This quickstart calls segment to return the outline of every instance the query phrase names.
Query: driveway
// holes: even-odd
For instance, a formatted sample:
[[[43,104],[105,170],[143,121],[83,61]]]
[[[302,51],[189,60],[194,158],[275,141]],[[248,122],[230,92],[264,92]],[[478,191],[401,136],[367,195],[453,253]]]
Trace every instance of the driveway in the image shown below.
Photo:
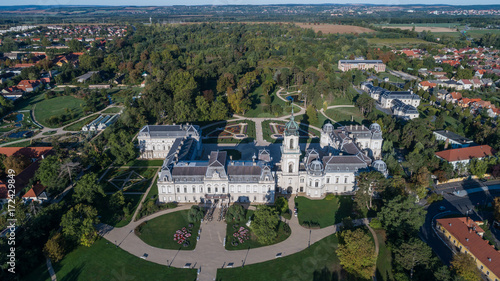
[[[226,232],[226,224],[222,222],[203,222],[201,226],[201,235],[195,249],[191,251],[170,250],[153,247],[147,244],[134,234],[134,230],[140,223],[168,213],[189,209],[192,205],[183,205],[173,209],[165,210],[133,222],[122,228],[115,228],[101,223],[98,228],[100,233],[104,238],[117,245],[126,251],[138,257],[148,254],[147,260],[156,263],[181,268],[187,263],[191,263],[193,267],[201,269],[199,280],[215,280],[217,269],[229,263],[234,263],[234,267],[263,262],[275,259],[277,253],[287,256],[304,250],[310,245],[338,231],[341,224],[334,225],[321,229],[309,230],[299,225],[297,218],[293,216],[289,223],[292,232],[289,238],[277,244],[264,247],[246,250],[228,251],[224,249],[222,242]],[[360,219],[353,222],[358,225],[369,223],[368,219]],[[294,197],[289,200],[290,208],[294,207]],[[170,236],[164,239],[171,239]]]

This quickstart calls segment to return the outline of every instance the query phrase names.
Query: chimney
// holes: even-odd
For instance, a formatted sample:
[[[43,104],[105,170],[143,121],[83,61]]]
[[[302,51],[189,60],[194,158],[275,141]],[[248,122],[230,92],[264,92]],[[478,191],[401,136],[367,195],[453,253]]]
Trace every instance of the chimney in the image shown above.
[[[339,152],[339,156],[342,156],[343,154],[343,152]]]
[[[329,156],[332,156],[332,154],[333,153],[329,152]]]

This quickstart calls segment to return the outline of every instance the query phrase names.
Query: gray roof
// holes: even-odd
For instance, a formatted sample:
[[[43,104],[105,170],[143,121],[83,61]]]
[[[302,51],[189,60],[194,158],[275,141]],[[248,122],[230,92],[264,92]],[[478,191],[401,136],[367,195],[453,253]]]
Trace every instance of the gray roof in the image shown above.
[[[419,114],[417,109],[414,106],[410,105],[404,103],[398,99],[394,99],[392,102],[393,106],[393,110],[397,110],[401,111],[405,114]]]
[[[367,63],[379,63],[383,64],[383,61],[381,60],[339,60],[340,63],[362,63],[360,64]]]
[[[162,138],[173,137],[171,138],[179,137],[183,137],[189,134],[189,133],[198,134],[199,126],[195,125],[145,125],[139,133],[139,136],[147,136],[151,138]]]
[[[454,141],[462,144],[466,144],[473,143],[473,141],[467,138],[447,130],[439,130],[432,133],[437,134]]]
[[[411,99],[420,100],[420,96],[417,95],[412,93],[411,91],[387,91],[382,94],[383,99],[384,98],[389,99]]]

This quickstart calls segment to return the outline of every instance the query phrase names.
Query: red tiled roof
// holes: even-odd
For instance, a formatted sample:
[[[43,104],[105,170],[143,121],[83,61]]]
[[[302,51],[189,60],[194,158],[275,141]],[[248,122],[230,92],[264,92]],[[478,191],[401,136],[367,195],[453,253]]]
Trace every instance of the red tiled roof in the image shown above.
[[[39,196],[46,188],[45,186],[39,183],[38,183],[34,185],[26,194],[21,197],[25,198],[35,198]]]
[[[467,250],[479,260],[496,276],[500,276],[500,253],[493,248],[487,241],[477,234],[479,232],[484,232],[476,223],[471,220],[467,220],[464,216],[459,218],[449,218],[437,219],[436,221],[452,235],[463,245],[467,248]]]
[[[0,154],[4,154],[8,157],[14,154],[18,153],[24,155],[29,158],[39,158],[40,156],[45,154],[53,148],[51,147],[0,147]]]
[[[453,162],[457,161],[470,159],[475,158],[480,158],[488,156],[492,156],[496,153],[494,149],[488,145],[482,145],[480,146],[475,146],[462,148],[452,149],[436,152],[435,155],[449,162]]]
[[[452,97],[452,98],[458,100],[462,99],[462,97],[461,93],[457,92],[452,92],[450,93]]]
[[[438,85],[435,83],[434,83],[427,81],[423,81],[419,83],[421,84],[419,85],[426,87],[424,86],[430,87],[434,87]]]

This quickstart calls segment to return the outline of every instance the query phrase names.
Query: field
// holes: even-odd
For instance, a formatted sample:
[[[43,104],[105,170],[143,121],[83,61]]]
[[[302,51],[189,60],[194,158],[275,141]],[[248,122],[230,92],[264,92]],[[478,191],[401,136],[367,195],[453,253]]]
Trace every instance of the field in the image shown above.
[[[381,46],[379,47],[385,46],[398,48],[407,47],[412,47],[420,44],[424,44],[428,45],[430,44],[434,44],[436,43],[429,42],[421,39],[415,38],[368,38],[367,40],[370,45]]]
[[[196,280],[196,269],[181,269],[159,265],[136,257],[121,249],[105,239],[101,238],[90,247],[81,246],[65,256],[60,262],[53,264],[56,275],[58,280],[86,281],[89,280],[98,281],[121,280]],[[51,281],[50,277],[47,271],[47,267],[45,261],[29,275],[23,280],[28,280]]]
[[[312,28],[315,32],[319,32],[320,30],[323,34],[350,33],[369,33],[376,32],[373,30],[368,28],[350,25],[346,25],[324,24],[317,24],[317,25],[305,23],[296,23],[294,24],[302,28]]]
[[[426,31],[437,32],[456,32],[456,29],[453,24],[445,24],[441,26],[435,24],[431,24],[427,25],[426,24],[416,25],[406,24],[408,25],[401,25],[397,24],[399,25],[385,25],[381,27],[384,28],[398,28],[402,30],[412,30],[414,26],[415,27],[415,31],[418,32]]]
[[[75,116],[70,120],[63,123],[67,124],[83,116],[83,112],[82,108],[84,101],[80,99],[75,98],[71,96],[62,96],[44,100],[37,103],[34,112],[36,120],[43,125],[47,127],[53,127],[48,125],[48,119],[52,116],[60,116],[68,113],[65,111],[67,110],[71,111]]]

